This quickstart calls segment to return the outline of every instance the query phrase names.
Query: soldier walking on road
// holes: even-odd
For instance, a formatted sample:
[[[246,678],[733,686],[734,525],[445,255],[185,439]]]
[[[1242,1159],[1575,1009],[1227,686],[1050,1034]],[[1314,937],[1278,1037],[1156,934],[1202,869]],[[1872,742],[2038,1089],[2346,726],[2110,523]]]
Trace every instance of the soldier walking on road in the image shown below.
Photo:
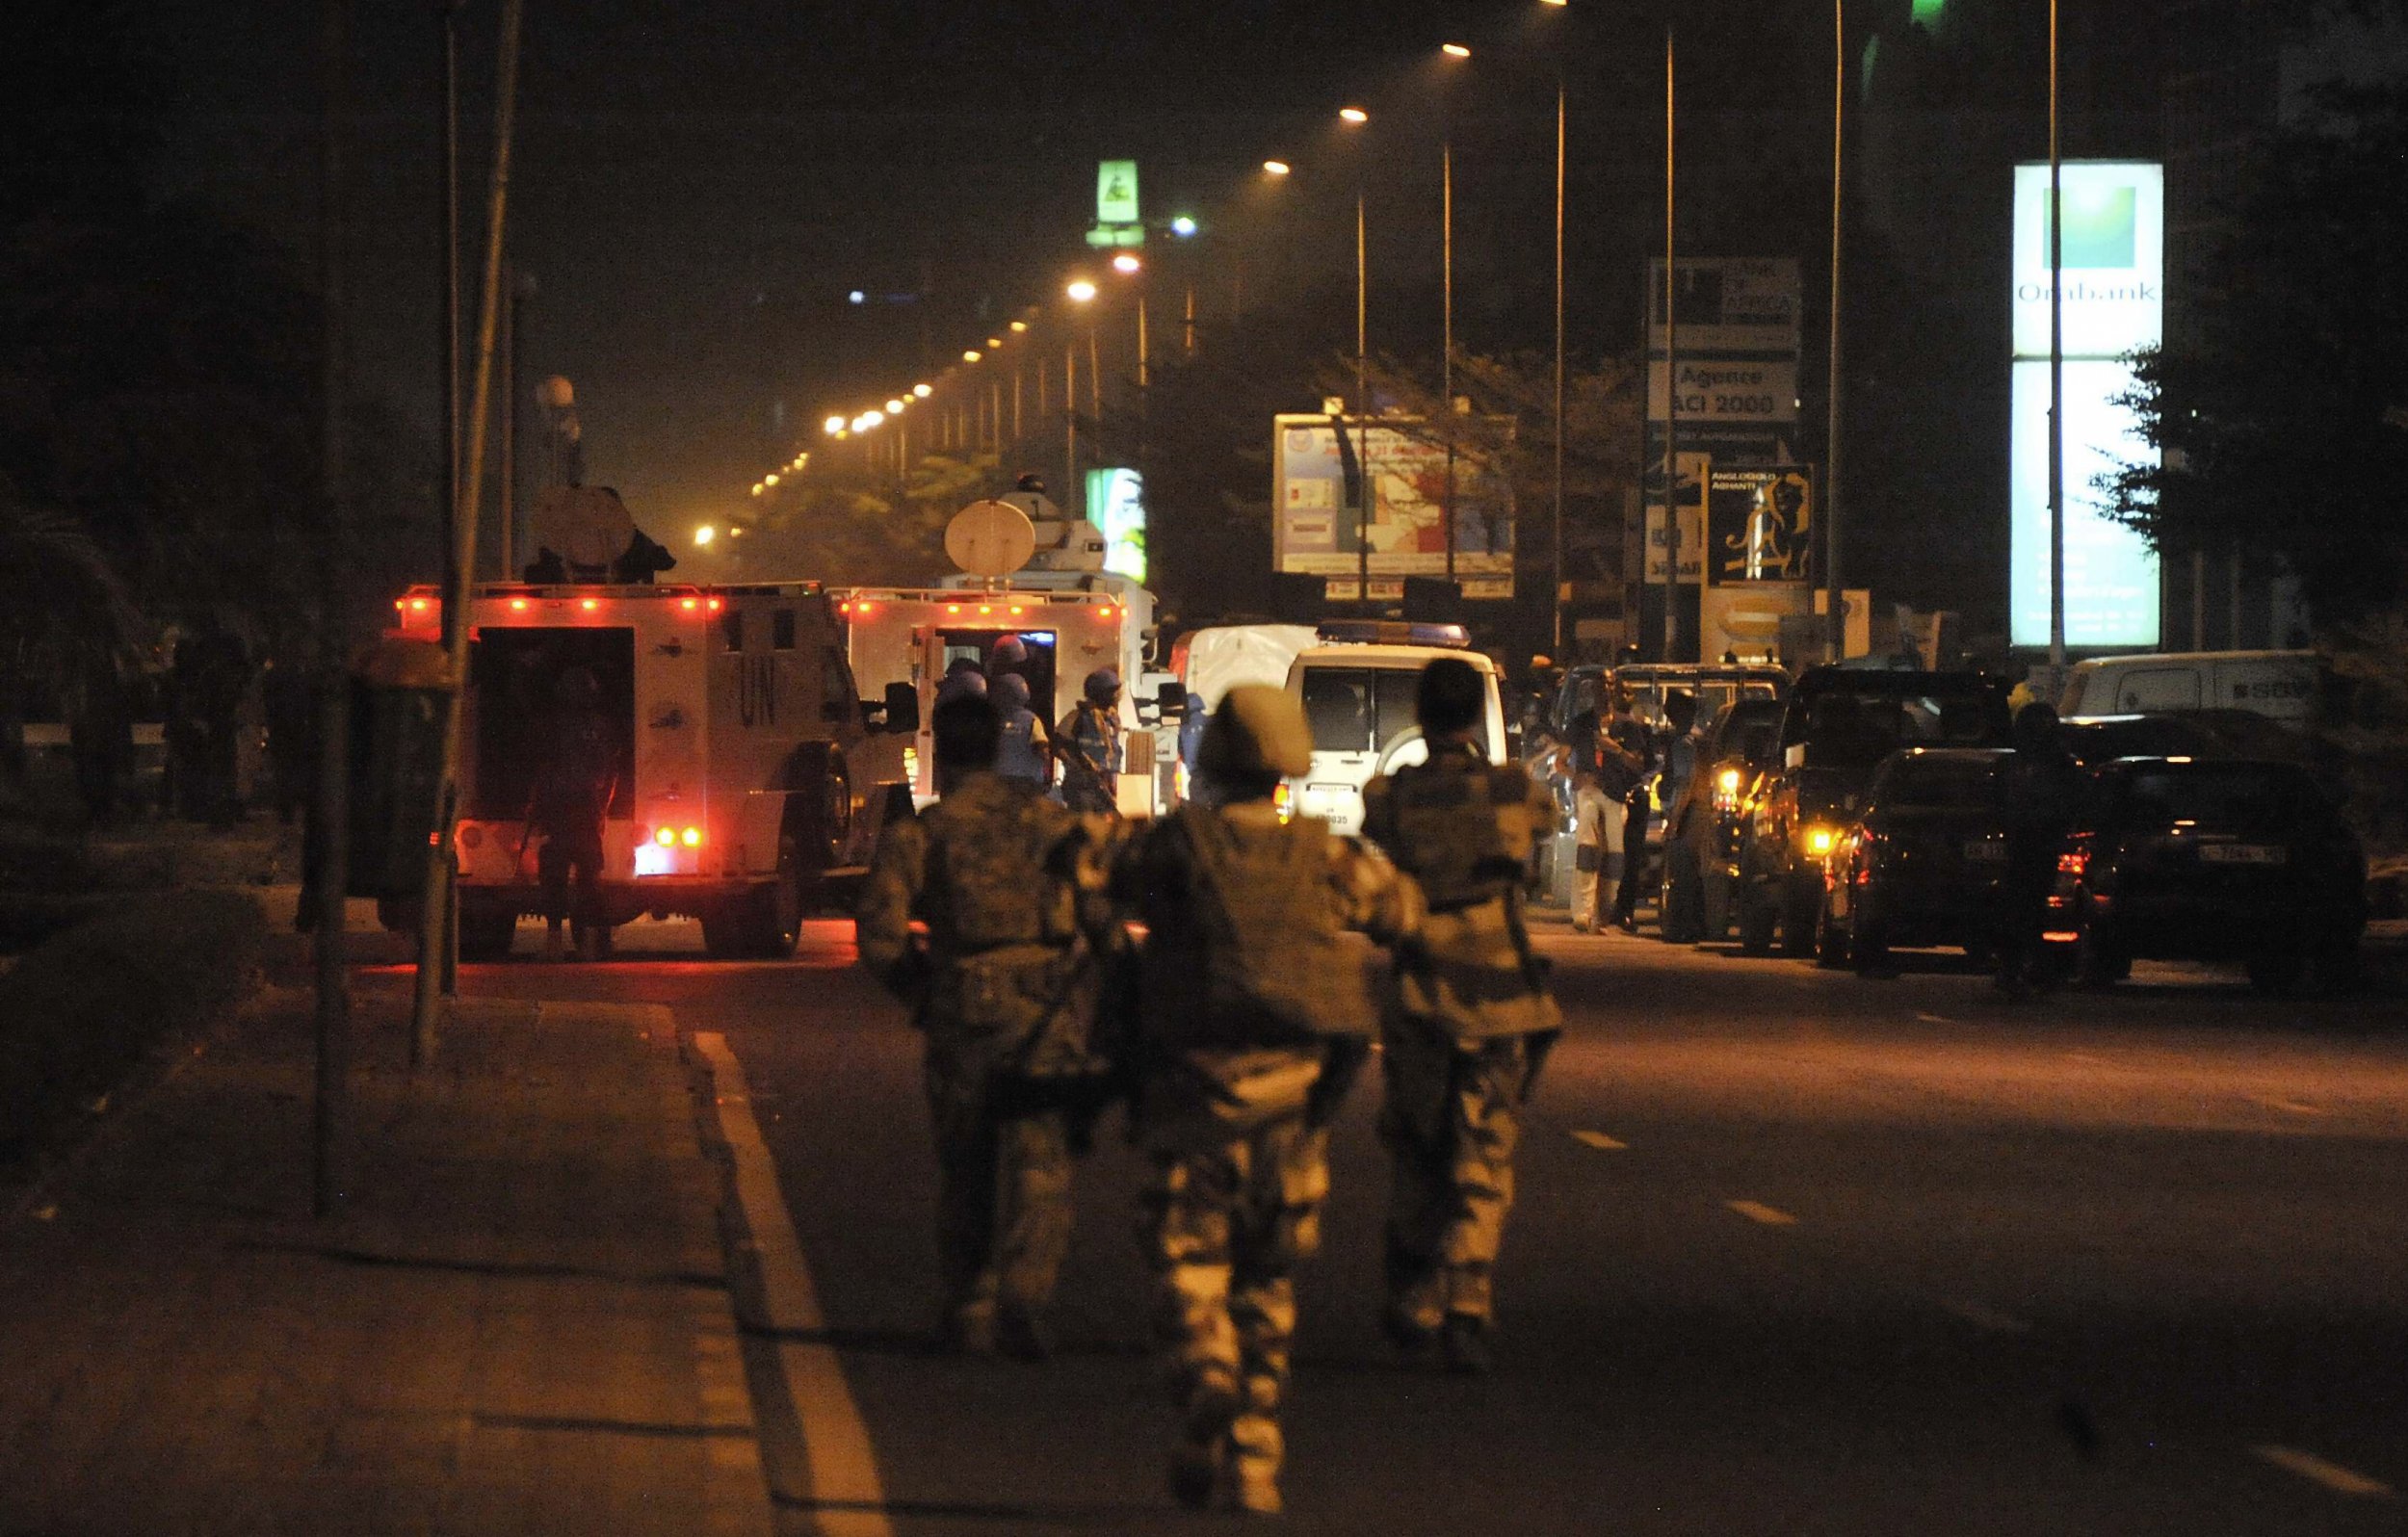
[[[1523,876],[1534,842],[1555,817],[1552,796],[1516,765],[1490,766],[1477,742],[1483,682],[1469,663],[1442,658],[1422,673],[1415,705],[1429,759],[1371,782],[1365,792],[1365,834],[1419,883],[1428,909],[1418,941],[1398,951],[1395,1008],[1384,1032],[1385,1101],[1378,1130],[1395,1161],[1386,1231],[1387,1332],[1410,1358],[1440,1348],[1452,1370],[1482,1373],[1490,1365],[1494,1265],[1512,1199],[1519,1113],[1561,1024],[1523,920]]]
[[[1071,810],[1087,813],[1116,814],[1117,808],[1117,776],[1121,768],[1122,742],[1118,707],[1121,684],[1116,671],[1100,667],[1086,677],[1081,702],[1060,721],[1054,738],[1054,749],[1063,762],[1062,793],[1064,802]]]
[[[1320,1208],[1328,1191],[1327,1125],[1366,1055],[1376,1013],[1361,961],[1342,938],[1351,928],[1392,945],[1417,925],[1419,894],[1377,854],[1330,834],[1317,818],[1282,821],[1271,797],[1282,776],[1305,771],[1312,742],[1300,707],[1277,688],[1233,688],[1208,724],[1198,768],[1217,787],[1215,807],[1190,802],[1116,848],[1106,831],[1082,857],[1082,886],[1110,895],[1112,915],[1143,921],[1133,1133],[1154,1161],[1144,1204],[1146,1240],[1159,1284],[1158,1327],[1182,1424],[1169,1473],[1173,1496],[1195,1509],[1224,1501],[1254,1513],[1277,1513],[1284,1441],[1279,1420],[1296,1315],[1292,1267],[1319,1245]]]
[[[913,1008],[914,1025],[926,1034],[925,1078],[934,1127],[938,1166],[938,1243],[947,1341],[960,1350],[1039,1360],[1051,1352],[1042,1316],[1053,1292],[1072,1227],[1072,1124],[1078,1088],[1088,1077],[1094,977],[1080,937],[1062,843],[1075,819],[1034,789],[994,773],[1001,719],[985,695],[948,699],[931,716],[939,801],[924,815],[890,826],[882,837],[856,916],[860,961]],[[915,919],[926,925],[925,945],[910,930]]]
[[[533,768],[525,835],[542,840],[537,863],[547,923],[545,956],[554,962],[563,958],[563,925],[567,922],[580,958],[598,961],[606,952],[609,935],[600,901],[604,821],[618,784],[619,747],[601,706],[601,685],[593,671],[572,664],[554,680],[554,712],[537,741],[539,757]]]
[[[2014,751],[2004,768],[2003,796],[2007,828],[2007,866],[2000,888],[2001,916],[1995,985],[2010,998],[2022,998],[2033,984],[2040,982],[2048,902],[2056,877],[2056,865],[2080,810],[2081,771],[2063,742],[2056,711],[2046,703],[2026,704],[2012,718]]]

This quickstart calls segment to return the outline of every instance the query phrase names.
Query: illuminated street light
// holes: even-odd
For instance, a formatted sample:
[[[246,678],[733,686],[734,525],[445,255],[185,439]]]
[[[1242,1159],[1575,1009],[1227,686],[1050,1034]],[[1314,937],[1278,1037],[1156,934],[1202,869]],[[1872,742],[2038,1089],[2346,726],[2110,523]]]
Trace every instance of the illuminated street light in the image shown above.
[[[1262,166],[1263,171],[1273,176],[1285,176],[1291,174],[1292,167],[1287,163],[1277,159],[1267,159]]]
[[[1558,7],[1568,6],[1569,0],[1539,0],[1542,4]]]
[[[1139,258],[1130,252],[1122,252],[1113,256],[1112,264],[1115,271],[1125,274],[1134,274],[1141,269],[1142,264]]]
[[[983,354],[977,349],[967,349],[962,353],[962,362],[974,364],[981,360]]]
[[[863,412],[855,421],[856,430],[874,429],[883,424],[886,418],[882,411],[874,409]]]
[[[1029,327],[1027,322],[1020,320],[1014,320],[1009,323],[1008,328],[1015,333],[1021,333],[1027,331]]]
[[[901,398],[889,400],[886,404],[885,410],[888,415],[898,415],[904,409],[905,402]]]
[[[780,478],[775,472],[764,476],[764,485],[774,486],[779,483]]]
[[[1456,59],[1467,59],[1471,57],[1471,49],[1467,46],[1459,43],[1450,42],[1442,45],[1441,50],[1444,54]]]
[[[1349,106],[1341,108],[1338,116],[1345,121],[1355,124],[1361,124],[1368,121],[1369,113],[1357,107]]]
[[[694,533],[694,542],[698,546],[707,546],[712,544],[716,532],[711,525],[703,525],[696,528]]]
[[[1066,296],[1074,302],[1084,304],[1093,300],[1097,292],[1096,285],[1091,281],[1082,278],[1070,282],[1065,289]]]
[[[865,292],[859,289],[850,290],[848,297],[849,303],[859,305],[866,303],[867,297]]]
[[[914,384],[911,393],[916,399],[928,399],[932,393],[932,386],[925,382]]]
[[[989,351],[998,351],[1005,345],[1001,338],[991,337],[986,340],[986,346]]]
[[[824,422],[824,431],[830,436],[841,433],[845,429],[847,419],[841,415],[831,415]]]
[[[763,494],[765,487],[762,482],[756,482],[751,488],[750,494],[757,497]]]
[[[1198,226],[1195,220],[1191,217],[1183,215],[1174,218],[1171,221],[1170,227],[1173,234],[1181,238],[1188,238],[1195,234]]]

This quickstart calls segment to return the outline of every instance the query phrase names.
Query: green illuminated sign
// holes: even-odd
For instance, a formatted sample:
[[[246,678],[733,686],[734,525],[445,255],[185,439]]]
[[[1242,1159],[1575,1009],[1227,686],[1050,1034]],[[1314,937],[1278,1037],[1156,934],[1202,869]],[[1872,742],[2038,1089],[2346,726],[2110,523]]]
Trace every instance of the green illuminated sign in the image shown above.
[[[2129,269],[2135,265],[2137,231],[2137,203],[2135,188],[2070,185],[2063,188],[2064,227],[2061,265],[2070,269]],[[2043,203],[2042,242],[2048,241],[2050,224],[2047,204]]]
[[[1097,189],[1097,223],[1104,225],[1139,223],[1140,220],[1139,195],[1138,163],[1133,160],[1112,160],[1099,163]]]
[[[1911,17],[1914,22],[1927,26],[1938,21],[1945,10],[1948,0],[1912,0]]]

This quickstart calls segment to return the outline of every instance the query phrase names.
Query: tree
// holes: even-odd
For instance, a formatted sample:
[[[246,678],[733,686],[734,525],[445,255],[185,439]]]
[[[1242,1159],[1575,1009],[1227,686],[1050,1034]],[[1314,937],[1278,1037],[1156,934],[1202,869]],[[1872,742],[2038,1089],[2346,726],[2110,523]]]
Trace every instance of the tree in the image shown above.
[[[2408,592],[2408,86],[2323,91],[2316,120],[2278,140],[2227,236],[2194,279],[2195,335],[2137,358],[2137,383],[2128,400],[2162,463],[2130,466],[2102,480],[2113,514],[2167,554],[2233,548],[2294,574],[2319,628],[2332,631],[2373,615]]]

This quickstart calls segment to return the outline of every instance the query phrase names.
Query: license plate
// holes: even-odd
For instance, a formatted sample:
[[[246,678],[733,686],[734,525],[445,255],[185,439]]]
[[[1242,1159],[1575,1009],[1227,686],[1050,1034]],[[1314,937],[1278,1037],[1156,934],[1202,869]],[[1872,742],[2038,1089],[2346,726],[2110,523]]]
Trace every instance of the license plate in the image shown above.
[[[2199,847],[2198,857],[2204,863],[2241,865],[2281,865],[2287,862],[2287,848],[2277,846],[2210,844]]]
[[[1988,840],[1970,840],[1963,845],[1963,856],[1966,860],[1976,862],[2003,862],[2007,855],[2004,844]]]

